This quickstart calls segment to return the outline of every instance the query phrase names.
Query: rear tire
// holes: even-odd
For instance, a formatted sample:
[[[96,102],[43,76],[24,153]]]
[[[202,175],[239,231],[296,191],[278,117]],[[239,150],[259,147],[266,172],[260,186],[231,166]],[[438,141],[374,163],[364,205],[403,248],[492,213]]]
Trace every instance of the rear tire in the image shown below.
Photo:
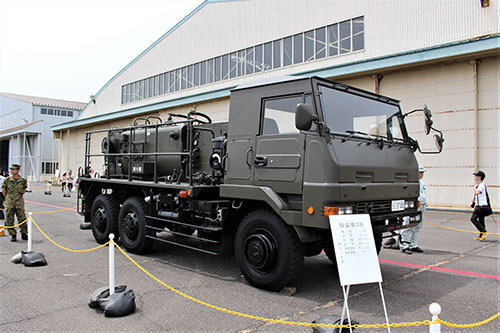
[[[274,213],[268,210],[258,210],[250,213],[244,217],[236,232],[235,245],[235,254],[243,275],[252,286],[263,289],[273,291],[280,291],[283,287],[291,285],[295,282],[298,272],[303,262],[303,247],[295,231],[291,226],[287,225]]]
[[[91,227],[94,238],[99,244],[103,244],[109,241],[109,234],[112,233],[116,236],[115,241],[118,241],[118,219],[119,205],[117,199],[113,196],[100,194],[93,201],[91,209]]]
[[[128,252],[136,254],[141,254],[150,250],[155,240],[145,236],[153,236],[155,232],[147,228],[146,229],[145,208],[145,204],[143,199],[139,197],[132,197],[125,200],[120,211],[118,221],[118,226],[121,242]]]

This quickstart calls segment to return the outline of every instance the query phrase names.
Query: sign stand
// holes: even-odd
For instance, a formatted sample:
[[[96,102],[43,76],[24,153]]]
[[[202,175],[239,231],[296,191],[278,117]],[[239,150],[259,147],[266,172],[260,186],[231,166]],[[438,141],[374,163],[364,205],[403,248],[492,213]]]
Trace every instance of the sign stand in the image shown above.
[[[348,305],[348,299],[351,285],[374,283],[378,283],[386,322],[389,326],[389,320],[382,285],[382,277],[374,240],[371,222],[370,218],[368,214],[360,215],[332,215],[329,217],[337,264],[341,286],[343,291],[344,301],[340,324],[342,325],[346,314],[350,326],[351,320]],[[391,332],[390,327],[387,327],[389,333]]]

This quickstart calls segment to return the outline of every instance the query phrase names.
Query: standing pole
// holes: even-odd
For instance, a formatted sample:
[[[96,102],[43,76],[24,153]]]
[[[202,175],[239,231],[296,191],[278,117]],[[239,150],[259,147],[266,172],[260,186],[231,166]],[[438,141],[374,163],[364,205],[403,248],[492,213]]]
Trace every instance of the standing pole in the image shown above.
[[[434,322],[429,325],[429,332],[432,333],[441,333],[441,325],[438,321],[438,323],[434,323],[438,318],[438,316],[441,312],[441,308],[439,304],[437,303],[433,303],[429,306],[429,310],[432,315],[432,322]]]
[[[381,297],[383,305],[384,313],[387,325],[389,325],[389,321],[386,305],[381,282],[379,282],[379,285]],[[391,332],[390,327],[391,326],[388,326],[387,329],[389,333]]]
[[[32,212],[29,212],[28,215],[27,223],[28,225],[28,237],[27,252],[31,252],[32,250]]]
[[[348,285],[346,290],[345,286],[342,286],[343,293],[344,297],[344,304],[341,317],[340,325],[343,325],[345,314],[347,314],[348,323],[350,327],[349,326],[349,331],[352,333],[351,321],[350,316],[348,305],[348,300],[350,289],[350,285]],[[343,328],[342,328],[338,330],[340,331],[338,332],[343,332]]]
[[[114,269],[115,265],[114,250],[114,234],[112,233],[108,235],[111,242],[109,244],[109,294],[112,295],[115,293],[115,273]]]

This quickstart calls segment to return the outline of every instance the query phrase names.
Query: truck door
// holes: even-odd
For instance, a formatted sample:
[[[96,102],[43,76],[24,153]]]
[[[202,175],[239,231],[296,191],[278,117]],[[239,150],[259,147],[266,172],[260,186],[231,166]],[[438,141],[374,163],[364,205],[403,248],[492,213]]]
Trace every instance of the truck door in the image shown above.
[[[254,179],[254,185],[265,186],[271,187],[275,192],[280,193],[301,194],[302,188],[304,156],[304,149],[305,135],[296,129],[295,124],[295,110],[297,103],[304,103],[304,94],[290,96],[271,98],[263,100],[262,108],[260,132],[256,139],[255,154],[253,159]]]

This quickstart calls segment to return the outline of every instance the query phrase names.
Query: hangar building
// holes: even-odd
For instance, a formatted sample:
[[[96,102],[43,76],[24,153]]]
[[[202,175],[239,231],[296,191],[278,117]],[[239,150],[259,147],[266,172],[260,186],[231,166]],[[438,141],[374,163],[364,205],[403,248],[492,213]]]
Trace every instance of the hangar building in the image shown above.
[[[472,171],[479,169],[486,171],[491,198],[500,198],[499,145],[499,101],[500,67],[499,1],[470,0],[434,1],[351,1],[329,0],[303,1],[259,0],[206,0],[109,80],[91,99],[77,119],[52,127],[55,137],[61,139],[59,162],[63,169],[76,169],[84,164],[84,131],[131,125],[136,116],[153,115],[166,119],[169,112],[185,113],[194,108],[209,115],[216,121],[224,121],[228,118],[230,89],[248,81],[286,75],[316,75],[399,99],[405,112],[426,105],[433,111],[435,124],[445,135],[445,149],[440,155],[418,155],[419,163],[427,168],[426,182],[431,207],[462,209],[468,207],[472,196]],[[432,149],[433,145],[424,135],[422,116],[408,117],[410,136],[422,140],[425,149]],[[93,142],[92,150],[100,151],[100,140]],[[94,163],[95,172],[102,172],[102,165]],[[496,200],[495,209],[500,209]]]

